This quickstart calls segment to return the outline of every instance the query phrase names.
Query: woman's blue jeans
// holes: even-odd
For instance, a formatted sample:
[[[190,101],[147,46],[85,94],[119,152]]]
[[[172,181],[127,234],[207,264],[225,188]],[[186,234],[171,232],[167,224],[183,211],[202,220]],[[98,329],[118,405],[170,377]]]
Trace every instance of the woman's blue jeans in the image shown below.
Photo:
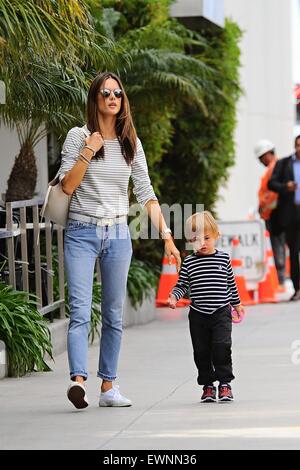
[[[129,230],[127,223],[116,224],[111,226],[98,226],[94,224],[69,219],[65,230],[64,247],[65,266],[68,285],[70,312],[70,320],[68,334],[68,354],[71,379],[76,376],[88,377],[87,363],[88,353],[88,337],[90,326],[94,270],[96,259],[100,259],[102,294],[101,312],[102,316],[102,324],[99,363],[97,376],[105,380],[112,381],[116,379],[119,354],[121,345],[123,309],[126,293],[127,278],[132,254],[132,245]]]

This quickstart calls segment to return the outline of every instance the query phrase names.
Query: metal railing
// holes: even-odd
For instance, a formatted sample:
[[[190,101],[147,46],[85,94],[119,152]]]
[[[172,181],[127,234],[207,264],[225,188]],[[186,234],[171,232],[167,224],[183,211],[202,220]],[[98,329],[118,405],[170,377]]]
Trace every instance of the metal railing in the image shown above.
[[[7,257],[9,273],[8,282],[16,290],[16,265],[22,265],[22,285],[23,291],[29,293],[29,282],[28,241],[28,231],[33,230],[34,275],[35,285],[35,293],[37,297],[37,307],[42,315],[48,314],[59,308],[60,312],[60,318],[65,318],[64,260],[63,249],[63,228],[54,224],[53,227],[50,221],[46,218],[44,223],[40,223],[39,218],[39,207],[43,202],[36,199],[6,203],[6,228],[0,228],[0,239],[6,239],[7,245]],[[53,288],[53,273],[52,244],[54,230],[57,235],[59,300],[54,301]],[[40,230],[45,230],[46,254],[46,266],[44,269],[41,264],[41,249],[38,240]],[[42,270],[46,271],[46,277],[47,305],[43,305],[42,288]],[[21,260],[15,260],[15,243],[16,237],[20,237],[21,241]],[[18,225],[14,223],[14,217],[13,210],[18,209],[20,218]],[[27,223],[27,208],[32,208],[32,223]]]

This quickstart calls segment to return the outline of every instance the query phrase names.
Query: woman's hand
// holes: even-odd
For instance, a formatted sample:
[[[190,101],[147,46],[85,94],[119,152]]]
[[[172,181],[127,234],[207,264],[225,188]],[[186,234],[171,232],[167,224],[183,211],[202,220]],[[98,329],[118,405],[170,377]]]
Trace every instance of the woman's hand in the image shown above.
[[[181,259],[179,250],[176,247],[172,238],[171,236],[170,238],[166,239],[165,242],[165,253],[169,260],[169,264],[173,263],[172,262],[172,256],[174,256],[176,261],[177,272],[179,272],[181,265]]]
[[[85,143],[91,147],[96,152],[98,152],[100,150],[104,143],[103,139],[100,133],[99,132],[95,132],[86,138]]]
[[[177,300],[175,296],[176,295],[170,294],[167,302],[168,302],[169,307],[173,309],[175,309],[176,308]]]

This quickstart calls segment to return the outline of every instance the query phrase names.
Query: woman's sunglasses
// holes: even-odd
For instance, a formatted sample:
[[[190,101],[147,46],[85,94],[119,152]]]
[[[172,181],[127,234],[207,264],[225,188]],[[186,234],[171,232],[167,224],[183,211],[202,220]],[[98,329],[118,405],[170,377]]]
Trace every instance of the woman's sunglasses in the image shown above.
[[[114,97],[118,99],[122,98],[123,94],[123,91],[119,88],[117,88],[113,90],[106,88],[102,89],[101,88],[100,92],[104,98],[106,98],[110,97],[110,96],[113,91]]]

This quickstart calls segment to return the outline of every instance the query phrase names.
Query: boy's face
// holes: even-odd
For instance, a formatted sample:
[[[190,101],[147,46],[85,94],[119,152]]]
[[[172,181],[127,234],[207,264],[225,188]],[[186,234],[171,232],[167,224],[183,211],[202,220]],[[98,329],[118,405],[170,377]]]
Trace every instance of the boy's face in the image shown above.
[[[194,252],[205,255],[212,254],[215,252],[215,245],[217,241],[218,237],[218,233],[217,235],[211,232],[204,232],[204,234],[199,235],[192,239],[191,242],[193,246]]]

